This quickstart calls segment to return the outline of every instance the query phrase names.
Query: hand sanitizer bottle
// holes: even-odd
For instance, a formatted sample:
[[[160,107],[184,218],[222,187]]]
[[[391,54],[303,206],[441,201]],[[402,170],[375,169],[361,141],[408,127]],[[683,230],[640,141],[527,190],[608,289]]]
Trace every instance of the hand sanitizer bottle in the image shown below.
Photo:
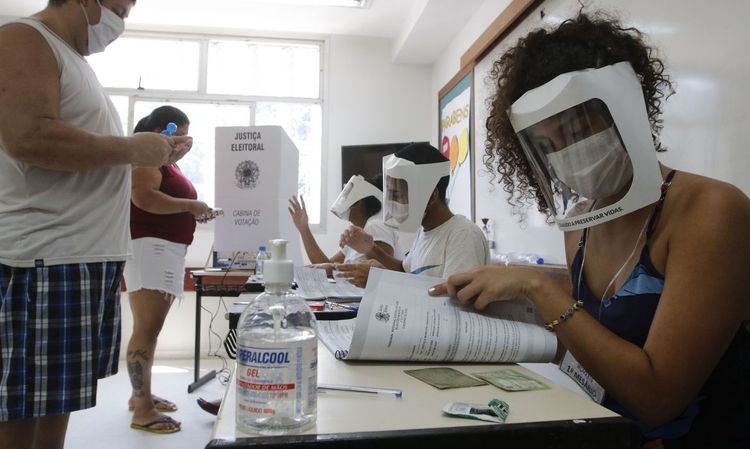
[[[240,317],[237,328],[238,348],[236,358],[236,380],[237,398],[236,425],[240,431],[251,434],[277,435],[301,432],[315,425],[317,414],[317,324],[314,314],[305,301],[296,295],[291,288],[294,275],[294,266],[292,260],[286,260],[286,240],[271,240],[271,258],[264,263],[265,291],[250,302]]]

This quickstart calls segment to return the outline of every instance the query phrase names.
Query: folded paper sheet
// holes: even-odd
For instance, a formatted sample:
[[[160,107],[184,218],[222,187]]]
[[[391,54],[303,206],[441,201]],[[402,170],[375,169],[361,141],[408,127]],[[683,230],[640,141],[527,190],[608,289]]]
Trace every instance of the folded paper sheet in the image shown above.
[[[356,319],[318,322],[318,333],[321,340],[338,358],[346,360],[417,361],[478,363],[491,362],[551,362],[557,348],[556,336],[542,328],[542,321],[535,313],[532,303],[525,299],[497,302],[481,312],[448,297],[430,297],[427,292],[428,288],[440,282],[440,279],[372,268]]]

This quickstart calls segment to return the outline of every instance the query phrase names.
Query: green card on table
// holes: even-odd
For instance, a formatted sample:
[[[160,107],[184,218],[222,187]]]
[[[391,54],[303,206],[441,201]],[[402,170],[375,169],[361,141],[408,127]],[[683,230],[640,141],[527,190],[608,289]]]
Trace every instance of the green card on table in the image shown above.
[[[439,389],[458,388],[486,385],[486,382],[478,380],[452,368],[442,367],[437,368],[430,368],[411,370],[405,370],[404,372],[414,377]]]
[[[504,390],[509,391],[525,391],[532,390],[549,389],[549,386],[537,380],[512,369],[505,369],[496,371],[479,373],[472,373],[472,375]]]

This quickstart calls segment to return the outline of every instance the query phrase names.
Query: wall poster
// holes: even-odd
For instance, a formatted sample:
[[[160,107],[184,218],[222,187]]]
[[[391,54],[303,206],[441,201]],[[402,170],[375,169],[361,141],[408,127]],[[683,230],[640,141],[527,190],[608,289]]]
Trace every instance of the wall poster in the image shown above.
[[[458,76],[442,90],[439,99],[439,143],[442,153],[450,159],[450,181],[446,195],[452,212],[463,215],[474,222],[474,165],[472,126],[473,70],[469,70],[464,76]]]

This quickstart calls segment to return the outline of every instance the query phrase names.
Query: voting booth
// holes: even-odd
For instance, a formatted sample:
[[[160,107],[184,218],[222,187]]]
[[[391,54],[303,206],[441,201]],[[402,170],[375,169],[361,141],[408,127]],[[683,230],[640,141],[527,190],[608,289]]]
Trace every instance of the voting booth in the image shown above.
[[[224,219],[216,221],[214,231],[214,251],[225,254],[254,253],[262,245],[270,252],[270,240],[279,238],[287,240],[287,257],[299,265],[303,264],[298,233],[288,212],[288,200],[298,193],[298,149],[281,126],[252,126],[248,127],[217,127],[215,141],[215,177],[216,181],[215,206],[224,210]]]

